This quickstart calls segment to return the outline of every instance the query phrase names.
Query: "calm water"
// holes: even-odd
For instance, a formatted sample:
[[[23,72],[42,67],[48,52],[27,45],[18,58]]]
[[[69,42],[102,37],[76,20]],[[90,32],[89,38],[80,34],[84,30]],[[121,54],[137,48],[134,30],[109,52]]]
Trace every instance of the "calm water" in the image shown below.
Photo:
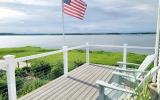
[[[153,47],[155,43],[155,35],[153,34],[147,34],[143,35],[141,34],[137,35],[137,34],[135,35],[83,35],[75,36],[69,35],[71,36],[66,36],[66,45],[70,47],[73,46],[81,45],[86,43],[87,42],[94,44],[99,44],[116,45],[122,45],[125,43],[129,44],[127,45],[142,46],[149,46]],[[47,35],[45,36],[0,36],[0,48],[13,47],[31,46],[36,46],[44,48],[57,48],[57,49],[62,47],[63,43],[62,38],[62,36]],[[140,50],[129,50],[132,51],[146,53],[150,53],[154,50],[146,50],[148,51]],[[103,50],[107,50],[122,51],[118,49],[107,48],[100,48]],[[97,48],[92,48],[95,49],[99,49]]]

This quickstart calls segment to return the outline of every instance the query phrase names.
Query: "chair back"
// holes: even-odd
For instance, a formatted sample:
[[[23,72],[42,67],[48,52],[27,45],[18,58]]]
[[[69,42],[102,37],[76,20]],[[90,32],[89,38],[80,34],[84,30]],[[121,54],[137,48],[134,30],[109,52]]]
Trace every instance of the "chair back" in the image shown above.
[[[148,55],[139,67],[138,70],[139,71],[145,71],[154,60],[155,58],[155,54],[151,54],[153,55]],[[140,73],[137,73],[136,77],[138,78],[143,74],[139,72]]]
[[[157,72],[160,68],[160,66],[156,66],[158,67],[153,67],[145,76],[143,80],[143,82],[142,80],[138,86],[139,87],[141,88],[145,82],[149,82],[147,81],[152,80],[153,77]]]

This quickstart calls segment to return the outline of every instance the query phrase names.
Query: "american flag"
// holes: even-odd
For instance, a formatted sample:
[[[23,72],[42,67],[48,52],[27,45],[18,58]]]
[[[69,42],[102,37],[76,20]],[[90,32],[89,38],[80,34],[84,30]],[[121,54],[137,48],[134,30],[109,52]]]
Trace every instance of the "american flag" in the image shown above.
[[[72,16],[77,18],[83,20],[87,6],[87,4],[81,0],[64,0],[64,13],[65,13]]]

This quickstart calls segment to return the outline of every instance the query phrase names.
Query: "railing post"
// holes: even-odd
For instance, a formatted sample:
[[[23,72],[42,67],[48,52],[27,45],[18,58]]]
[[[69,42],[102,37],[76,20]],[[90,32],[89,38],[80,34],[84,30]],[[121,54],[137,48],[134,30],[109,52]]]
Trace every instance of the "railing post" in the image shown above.
[[[123,44],[123,63],[128,63],[127,62],[127,44]],[[126,68],[126,64],[124,64],[123,67],[124,68]]]
[[[4,56],[4,58],[7,64],[7,78],[8,90],[8,94],[9,100],[16,100],[17,99],[16,92],[16,85],[15,72],[16,64],[15,60],[15,56],[13,55],[6,55],[8,56]]]
[[[64,75],[67,76],[68,74],[68,47],[67,46],[63,46],[63,57],[64,69]]]
[[[86,63],[89,64],[90,64],[90,54],[89,43],[87,41],[86,46]]]
[[[99,86],[99,95],[98,100],[105,100],[105,95],[104,92],[105,94],[105,90],[104,86],[100,85]]]

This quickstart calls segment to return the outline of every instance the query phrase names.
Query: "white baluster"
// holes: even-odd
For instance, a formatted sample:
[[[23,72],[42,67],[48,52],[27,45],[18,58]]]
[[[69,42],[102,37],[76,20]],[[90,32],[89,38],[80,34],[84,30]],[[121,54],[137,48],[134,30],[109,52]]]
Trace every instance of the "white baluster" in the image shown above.
[[[68,74],[68,47],[67,46],[63,46],[63,57],[64,69],[64,75],[67,76]]]
[[[87,41],[86,46],[87,46],[86,49],[86,63],[89,64],[90,64],[90,54],[89,43]]]

